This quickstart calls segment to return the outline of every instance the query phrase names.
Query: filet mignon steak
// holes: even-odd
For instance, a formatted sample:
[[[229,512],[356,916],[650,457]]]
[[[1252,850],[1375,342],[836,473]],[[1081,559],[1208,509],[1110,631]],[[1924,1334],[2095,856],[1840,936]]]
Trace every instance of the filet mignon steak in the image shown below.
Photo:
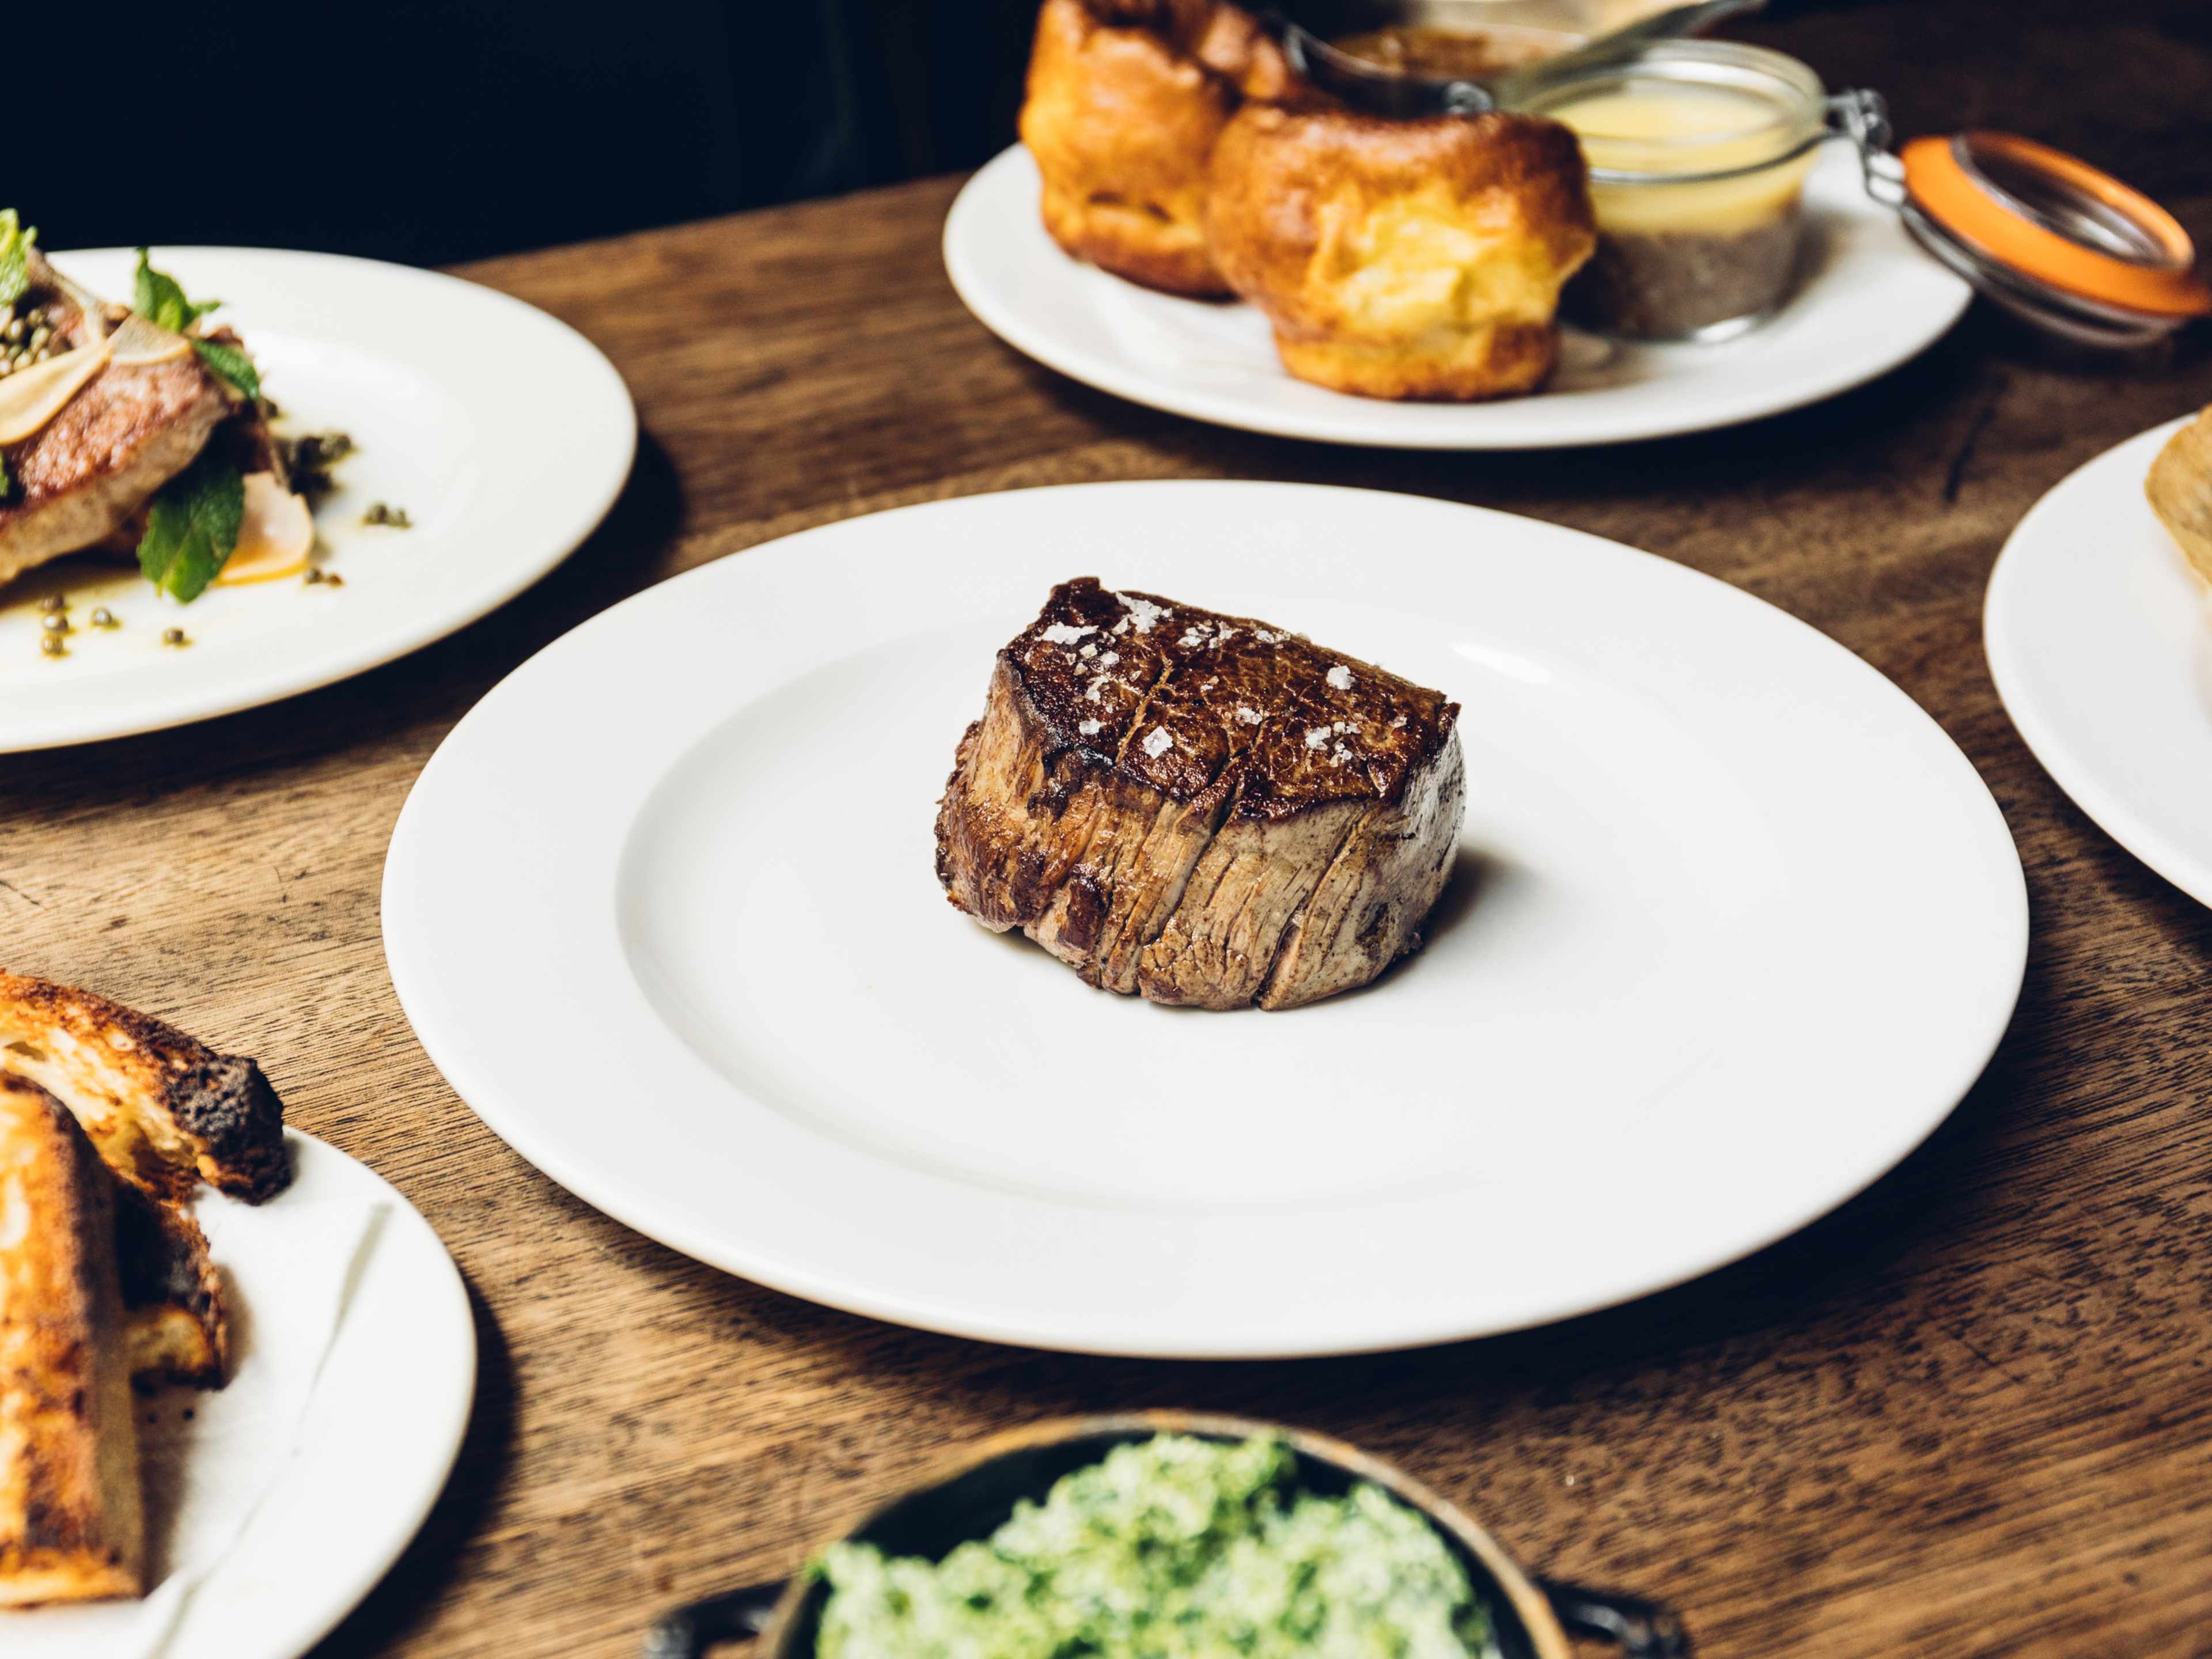
[[[1087,576],[1057,586],[1036,620],[998,653],[983,715],[963,736],[937,820],[937,872],[952,902],[996,933],[1018,927],[1094,986],[1164,1003],[1215,1009],[1294,1007],[1365,983],[1419,942],[1419,928],[1448,878],[1465,800],[1455,702],[1254,618],[1224,616],[1145,593],[1115,593]]]

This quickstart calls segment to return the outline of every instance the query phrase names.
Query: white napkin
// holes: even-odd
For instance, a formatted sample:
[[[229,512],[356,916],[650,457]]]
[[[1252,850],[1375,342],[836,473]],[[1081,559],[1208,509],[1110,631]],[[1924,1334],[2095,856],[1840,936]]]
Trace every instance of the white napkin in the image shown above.
[[[353,1192],[318,1192],[306,1181],[258,1208],[205,1192],[196,1210],[230,1295],[232,1376],[220,1392],[170,1389],[137,1402],[148,1515],[149,1595],[143,1601],[63,1607],[0,1615],[0,1650],[9,1659],[160,1659],[197,1589],[216,1574],[293,1461],[307,1407],[390,1206]],[[304,1159],[323,1150],[293,1139],[294,1156]]]

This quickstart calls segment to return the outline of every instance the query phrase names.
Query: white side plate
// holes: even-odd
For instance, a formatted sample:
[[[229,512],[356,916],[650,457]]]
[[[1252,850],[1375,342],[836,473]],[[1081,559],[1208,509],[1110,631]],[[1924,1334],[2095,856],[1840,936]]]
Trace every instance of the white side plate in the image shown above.
[[[1663,560],[1547,524],[1422,498],[1288,485],[1181,482],[1032,489],[887,513],[805,532],[670,581],[595,617],[520,669],[465,719],[428,766],[396,827],[383,895],[394,983],[428,1050],[465,1099],[529,1160],[620,1220],[726,1270],[838,1306],[929,1328],[1036,1346],[1159,1356],[1314,1354],[1436,1341],[1553,1319],[1669,1284],[1766,1244],[1860,1189],[1921,1140],[1974,1080],[2007,1022],[2025,960],[2024,884],[2007,829],[1971,764],[1905,696],[1853,656],[1774,608]],[[1032,617],[1053,581],[1082,573],[1295,628],[1459,698],[1471,799],[1458,869],[1421,952],[1364,992],[1283,1014],[1175,1012],[1094,991],[1018,937],[993,937],[949,908],[933,875],[934,804],[1000,646]]]
[[[1985,646],[1993,679],[2007,710],[2031,750],[2063,791],[2123,847],[2199,902],[2212,906],[2212,615],[2205,589],[2149,507],[2142,486],[2153,458],[2184,420],[2142,434],[2082,466],[2043,496],[2010,536],[1991,574],[1984,611]]]
[[[1912,246],[1893,212],[1867,198],[1856,158],[1833,149],[1818,163],[1807,185],[1809,255],[1799,292],[1779,316],[1737,340],[1714,345],[1617,346],[1569,331],[1559,373],[1543,393],[1480,404],[1397,403],[1344,395],[1291,379],[1281,369],[1265,317],[1250,307],[1182,299],[1147,290],[1069,258],[1049,240],[1038,218],[1039,175],[1026,150],[1016,145],[981,168],[957,198],[945,227],[945,259],[956,290],[980,321],[1018,350],[1076,380],[1141,404],[1227,427],[1344,444],[1456,450],[1565,447],[1683,434],[1741,422],[1807,404],[1865,382],[1915,356],[1948,330],[1971,300],[1971,289]]]
[[[157,730],[278,700],[362,672],[451,634],[520,592],[550,570],[599,524],[626,480],[635,448],[635,419],[622,380],[599,351],[568,326],[496,290],[431,272],[337,256],[266,250],[180,247],[155,250],[155,259],[196,298],[217,298],[257,358],[264,389],[283,408],[280,431],[344,430],[361,447],[337,472],[342,488],[317,513],[320,565],[343,576],[343,589],[289,580],[210,591],[187,607],[156,594],[130,564],[71,558],[0,588],[0,753]],[[105,297],[128,301],[135,255],[107,250],[56,256],[57,265]],[[70,597],[76,629],[65,659],[42,657],[37,601],[53,592]],[[378,501],[405,509],[413,529],[366,528],[362,512]],[[123,623],[111,633],[88,627],[93,606],[106,605]],[[182,649],[161,644],[167,628],[182,627],[191,642]]]
[[[177,1564],[218,1563],[179,1600],[177,1584],[158,1583],[148,1601],[0,1613],[0,1653],[30,1659],[296,1659],[337,1625],[391,1567],[429,1513],[459,1452],[474,1395],[474,1327],[460,1278],[436,1234],[398,1193],[366,1167],[313,1136],[289,1132],[296,1178],[284,1194],[258,1207],[204,1193],[198,1208],[214,1258],[232,1286],[233,1378],[221,1394],[167,1389],[141,1404],[149,1458],[173,1470],[148,1475],[152,1553],[158,1578]]]

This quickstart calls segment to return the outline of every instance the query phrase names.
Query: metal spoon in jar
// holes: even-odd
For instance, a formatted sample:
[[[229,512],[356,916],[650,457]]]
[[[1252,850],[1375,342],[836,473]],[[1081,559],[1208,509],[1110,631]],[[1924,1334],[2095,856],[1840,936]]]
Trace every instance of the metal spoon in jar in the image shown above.
[[[1416,118],[1443,114],[1472,115],[1511,105],[1533,87],[1554,75],[1627,59],[1651,41],[1697,33],[1730,16],[1763,9],[1766,0],[1700,0],[1699,3],[1676,5],[1536,64],[1486,79],[1430,77],[1395,70],[1345,52],[1277,11],[1267,14],[1264,22],[1281,46],[1291,68],[1321,89],[1369,112],[1395,118]]]

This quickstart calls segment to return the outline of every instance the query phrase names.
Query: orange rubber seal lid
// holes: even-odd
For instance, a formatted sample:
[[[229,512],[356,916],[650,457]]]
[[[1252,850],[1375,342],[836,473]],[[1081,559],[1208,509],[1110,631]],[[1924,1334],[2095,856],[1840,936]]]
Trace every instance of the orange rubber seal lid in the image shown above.
[[[2177,221],[2149,198],[2071,155],[2014,135],[1976,131],[1952,138],[1925,137],[1911,141],[1901,152],[1905,188],[1914,204],[1933,222],[1995,264],[2067,295],[2149,315],[2185,319],[2212,313],[2212,289],[2194,273],[2194,244]],[[2101,251],[2041,224],[1973,165],[1978,155],[2036,179],[2056,196],[2069,195],[2129,224],[2155,252],[2151,261],[2140,262]]]

